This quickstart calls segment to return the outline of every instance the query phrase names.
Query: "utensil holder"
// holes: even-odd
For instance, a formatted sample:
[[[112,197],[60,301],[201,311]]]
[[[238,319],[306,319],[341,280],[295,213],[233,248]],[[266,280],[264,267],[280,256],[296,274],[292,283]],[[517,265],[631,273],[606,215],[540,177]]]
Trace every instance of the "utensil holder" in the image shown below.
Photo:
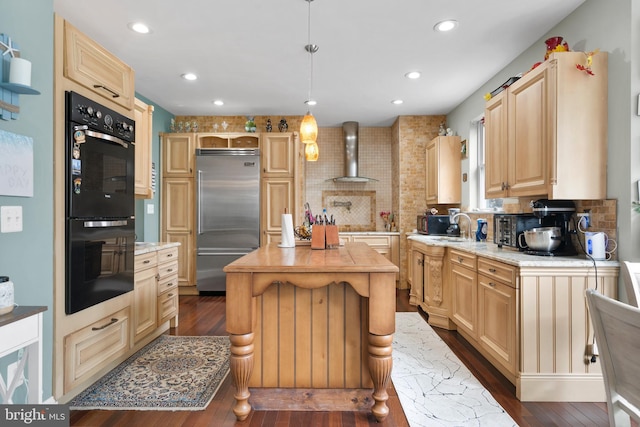
[[[339,245],[339,238],[338,227],[335,225],[327,225],[325,233],[325,244],[326,248],[337,248]]]
[[[312,228],[311,245],[311,249],[325,249],[325,225],[314,224]]]

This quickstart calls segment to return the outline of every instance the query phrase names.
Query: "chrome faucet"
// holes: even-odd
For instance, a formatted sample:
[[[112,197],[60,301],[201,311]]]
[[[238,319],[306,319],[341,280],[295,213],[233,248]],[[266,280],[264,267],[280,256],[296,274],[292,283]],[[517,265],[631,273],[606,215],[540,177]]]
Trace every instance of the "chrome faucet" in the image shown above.
[[[460,216],[464,216],[468,221],[468,227],[467,232],[469,236],[469,240],[473,240],[471,234],[472,221],[470,217],[465,213],[460,212],[453,215],[452,220],[453,221],[454,221]]]

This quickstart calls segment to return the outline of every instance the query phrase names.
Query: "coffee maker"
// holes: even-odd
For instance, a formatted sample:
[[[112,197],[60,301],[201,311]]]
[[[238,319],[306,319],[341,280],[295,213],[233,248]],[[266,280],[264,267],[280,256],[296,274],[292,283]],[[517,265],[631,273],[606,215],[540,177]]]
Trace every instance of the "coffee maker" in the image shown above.
[[[447,235],[452,236],[460,236],[460,228],[458,224],[458,218],[454,218],[456,214],[460,213],[460,208],[448,208],[449,218],[449,226],[446,231]]]
[[[554,256],[565,256],[576,255],[577,253],[572,243],[570,228],[570,221],[576,210],[574,201],[568,200],[557,200],[539,199],[530,203],[533,213],[538,219],[541,227],[559,227],[561,232],[561,243],[558,248],[551,252],[538,251],[530,250],[525,252],[533,255]]]

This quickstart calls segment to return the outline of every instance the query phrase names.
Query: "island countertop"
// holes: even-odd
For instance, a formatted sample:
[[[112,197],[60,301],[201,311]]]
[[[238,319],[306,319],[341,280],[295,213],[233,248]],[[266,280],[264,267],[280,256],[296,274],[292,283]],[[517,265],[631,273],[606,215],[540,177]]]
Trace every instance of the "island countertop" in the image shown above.
[[[224,269],[226,276],[226,326],[231,344],[230,349],[231,373],[236,387],[234,412],[238,420],[244,420],[252,409],[271,410],[291,410],[297,403],[303,407],[310,404],[318,410],[370,410],[379,422],[389,413],[387,388],[392,368],[392,341],[395,328],[395,276],[399,268],[365,243],[353,242],[336,248],[315,251],[306,245],[283,249],[272,243],[258,249],[227,265]],[[274,400],[273,395],[277,392],[281,398]],[[284,407],[274,407],[279,401]]]
[[[317,272],[321,273],[330,272],[365,272],[394,273],[398,272],[398,267],[384,257],[373,254],[369,246],[365,243],[350,243],[336,248],[322,250],[312,250],[307,244],[290,248],[282,248],[275,244],[270,244],[254,251],[243,257],[238,259],[224,267],[223,271],[227,273],[252,272],[287,272],[291,273],[300,272],[308,273]]]

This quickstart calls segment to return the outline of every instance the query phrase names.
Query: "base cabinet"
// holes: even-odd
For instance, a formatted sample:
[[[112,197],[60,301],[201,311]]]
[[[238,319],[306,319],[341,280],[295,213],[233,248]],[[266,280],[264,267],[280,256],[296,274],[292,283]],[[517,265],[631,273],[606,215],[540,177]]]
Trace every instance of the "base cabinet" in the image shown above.
[[[68,335],[64,339],[64,393],[68,392],[91,376],[97,373],[115,359],[126,354],[130,346],[129,332],[130,310],[128,306],[127,308],[120,310]]]
[[[135,256],[134,264],[135,268],[134,291],[133,328],[134,342],[135,344],[155,330],[157,317],[156,291],[157,285],[157,263],[156,252]]]
[[[428,323],[433,326],[449,329],[455,329],[455,325],[450,319],[449,313],[451,300],[449,282],[447,278],[445,254],[446,250],[445,246],[436,246],[426,245],[416,242],[411,242],[411,279],[410,304],[421,307],[428,315]]]
[[[476,263],[476,256],[470,253],[449,249],[449,257],[451,288],[451,317],[453,322],[457,325],[457,329],[465,334],[475,340],[477,336],[478,314],[477,316],[478,297]]]

